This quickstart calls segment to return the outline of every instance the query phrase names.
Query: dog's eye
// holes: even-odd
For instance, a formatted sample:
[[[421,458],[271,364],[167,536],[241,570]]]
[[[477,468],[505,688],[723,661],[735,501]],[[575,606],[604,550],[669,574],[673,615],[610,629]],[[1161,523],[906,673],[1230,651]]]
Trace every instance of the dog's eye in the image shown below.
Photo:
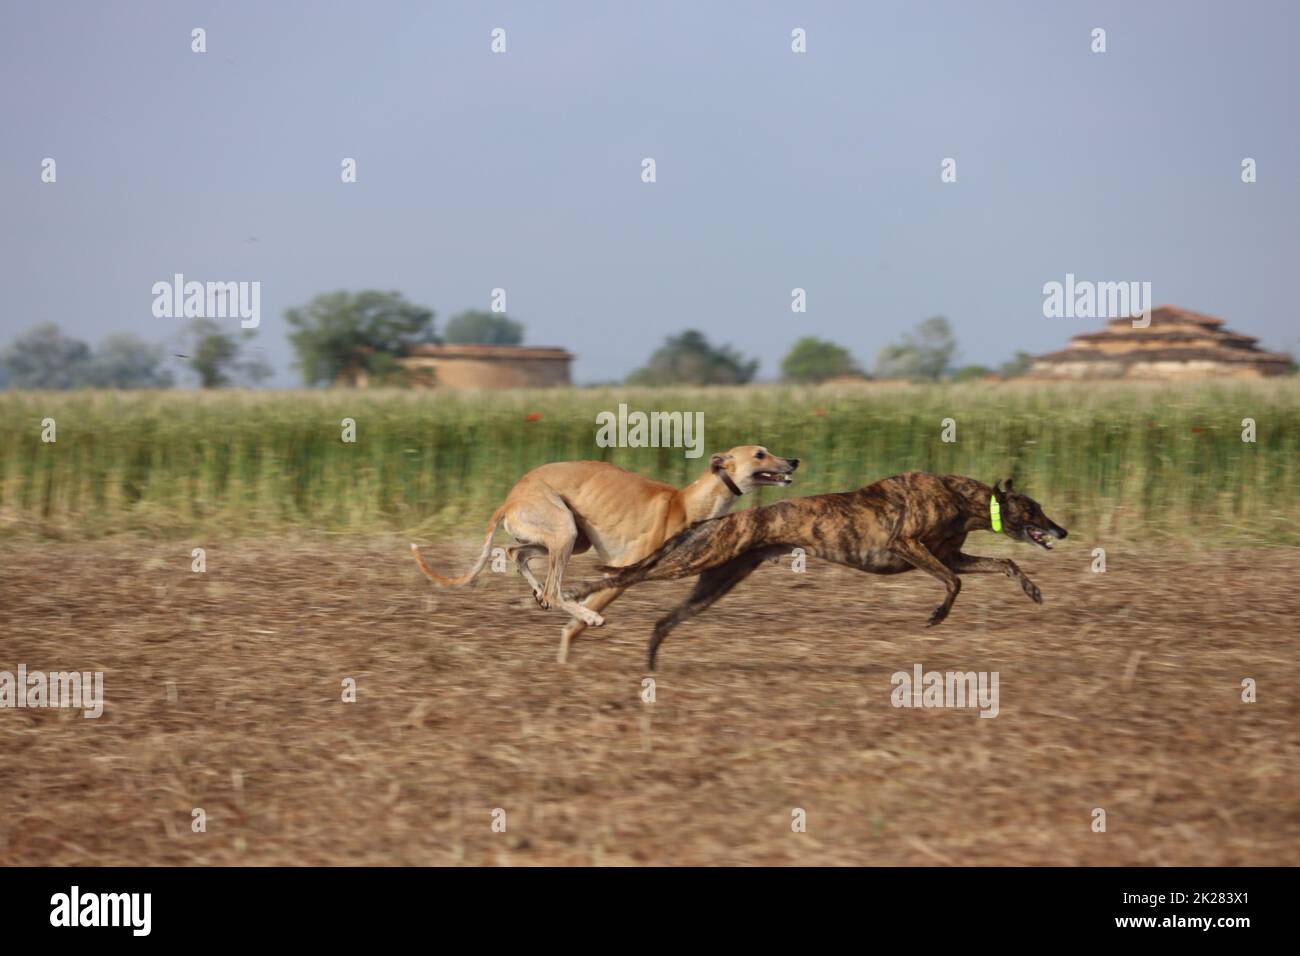
[[[765,452],[759,450],[755,455],[755,459],[761,460],[765,458]]]

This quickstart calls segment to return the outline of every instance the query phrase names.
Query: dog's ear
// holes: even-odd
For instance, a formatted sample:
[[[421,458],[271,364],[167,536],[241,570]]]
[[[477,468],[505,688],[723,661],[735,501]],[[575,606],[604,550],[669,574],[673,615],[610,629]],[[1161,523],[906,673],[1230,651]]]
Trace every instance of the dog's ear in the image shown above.
[[[1013,478],[1007,478],[1004,483],[1005,487],[1003,489],[1005,493],[1009,493],[1013,492]]]
[[[723,469],[725,466],[725,457],[721,454],[716,453],[711,456],[710,466],[712,471],[717,471]]]
[[[1000,480],[995,482],[992,486],[993,495],[998,502],[1000,506],[1005,506],[1007,502],[1006,494],[1009,489],[1002,488],[1003,482]]]

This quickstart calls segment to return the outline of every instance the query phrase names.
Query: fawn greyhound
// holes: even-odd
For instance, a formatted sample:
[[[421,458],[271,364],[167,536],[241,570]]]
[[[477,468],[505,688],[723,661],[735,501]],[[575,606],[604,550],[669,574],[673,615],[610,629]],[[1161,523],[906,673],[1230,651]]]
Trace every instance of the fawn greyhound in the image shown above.
[[[572,597],[579,598],[598,589],[624,589],[641,581],[669,579],[701,574],[688,599],[657,622],[649,644],[648,665],[653,671],[659,646],[674,626],[708,608],[753,572],[761,562],[800,546],[809,554],[871,573],[893,574],[920,568],[943,582],[947,596],[929,618],[929,627],[945,620],[961,588],[960,573],[1000,572],[1017,581],[1030,599],[1041,604],[1041,593],[1012,560],[965,555],[961,549],[969,532],[989,530],[1051,550],[1050,537],[1064,539],[1068,531],[1047,518],[1036,501],[1014,491],[1012,479],[991,487],[968,477],[914,472],[887,478],[855,491],[792,499],[699,523],[676,536],[653,554],[625,567],[604,567],[604,579],[581,588]]]
[[[569,599],[563,592],[563,573],[571,555],[594,548],[605,564],[639,561],[688,525],[727,513],[737,498],[761,485],[789,485],[800,460],[775,456],[762,446],[744,445],[711,457],[709,470],[682,490],[600,461],[557,462],[538,467],[522,476],[490,519],[482,550],[474,566],[456,578],[439,575],[426,565],[416,544],[410,545],[420,569],[433,581],[441,586],[462,586],[475,579],[488,561],[495,529],[501,521],[516,543],[506,551],[544,610],[554,604],[574,617],[562,630],[558,660],[565,663],[571,641],[588,626],[601,626],[605,619],[598,613],[622,593],[622,587],[601,589],[583,605]],[[528,565],[531,559],[546,554],[549,564],[544,585],[538,581]]]

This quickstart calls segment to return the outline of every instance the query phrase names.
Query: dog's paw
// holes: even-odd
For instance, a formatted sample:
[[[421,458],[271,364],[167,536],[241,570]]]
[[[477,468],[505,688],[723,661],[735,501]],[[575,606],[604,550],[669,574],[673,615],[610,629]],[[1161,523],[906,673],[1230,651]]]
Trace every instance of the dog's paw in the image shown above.
[[[1042,596],[1041,591],[1038,586],[1025,577],[1022,584],[1023,589],[1027,596],[1033,601],[1038,604],[1042,605]]]
[[[534,591],[533,594],[536,602],[541,609],[549,611],[550,605],[541,591]]]
[[[605,623],[604,618],[599,614],[584,607],[579,606],[578,616],[588,627],[600,627]]]
[[[943,605],[939,605],[932,613],[926,627],[933,627],[945,620],[948,615],[948,609]]]

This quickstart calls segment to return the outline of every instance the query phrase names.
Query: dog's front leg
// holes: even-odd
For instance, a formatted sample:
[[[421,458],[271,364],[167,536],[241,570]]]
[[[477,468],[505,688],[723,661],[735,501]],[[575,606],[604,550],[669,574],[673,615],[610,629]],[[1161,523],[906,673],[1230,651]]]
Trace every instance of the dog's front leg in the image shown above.
[[[1001,573],[1018,582],[1027,596],[1036,603],[1042,604],[1042,595],[1040,590],[1021,570],[1013,560],[958,554],[951,564],[952,569],[960,573]]]
[[[930,552],[922,542],[913,540],[898,540],[892,545],[891,550],[918,569],[925,571],[940,580],[944,585],[947,592],[945,600],[935,609],[930,618],[927,626],[934,626],[942,622],[948,615],[961,587],[961,582],[957,575]]]
[[[588,626],[584,621],[575,618],[567,623],[562,630],[560,647],[557,657],[558,663],[566,663],[571,642],[576,637],[586,630]],[[593,612],[600,612],[620,596],[625,588],[612,588],[594,593],[582,603]]]

